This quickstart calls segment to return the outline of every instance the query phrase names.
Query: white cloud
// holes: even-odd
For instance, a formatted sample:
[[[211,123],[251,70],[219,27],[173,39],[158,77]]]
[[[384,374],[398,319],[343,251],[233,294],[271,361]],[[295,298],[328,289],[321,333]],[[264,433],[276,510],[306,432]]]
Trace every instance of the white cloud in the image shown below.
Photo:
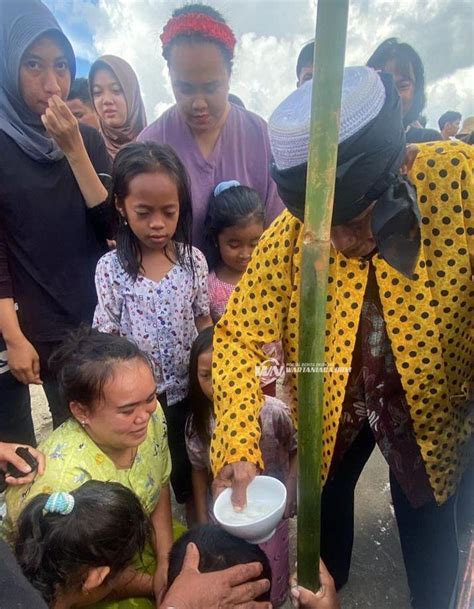
[[[465,114],[474,114],[472,88],[473,63],[471,22],[473,10],[469,0],[351,0],[347,44],[347,65],[363,64],[377,45],[388,36],[397,36],[415,46],[424,60],[428,85],[428,116],[432,126],[443,111],[456,108]],[[295,87],[295,63],[301,45],[314,35],[315,0],[206,0],[221,11],[236,32],[238,39],[231,90],[242,98],[249,108],[267,117],[282,98]],[[73,40],[77,53],[90,60],[104,52],[119,55],[131,63],[138,74],[150,122],[173,102],[166,66],[161,54],[159,34],[174,8],[183,4],[185,0],[100,0],[95,4],[85,0],[45,0],[54,9],[62,8],[60,20]],[[93,37],[93,47],[85,46],[74,33],[78,23],[88,27]],[[68,11],[63,10],[67,1]]]
[[[442,114],[448,110],[457,110],[465,117],[474,115],[473,93],[474,95],[474,67],[458,70],[454,74],[438,80],[428,86],[427,91],[427,114],[431,119],[429,126],[438,129],[437,120]]]

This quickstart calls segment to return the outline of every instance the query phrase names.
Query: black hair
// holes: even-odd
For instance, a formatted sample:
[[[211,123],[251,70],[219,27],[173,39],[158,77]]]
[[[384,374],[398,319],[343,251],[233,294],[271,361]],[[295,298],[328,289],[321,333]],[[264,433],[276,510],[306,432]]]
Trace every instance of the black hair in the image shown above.
[[[393,60],[400,73],[406,78],[411,80],[414,76],[414,95],[411,107],[403,119],[405,127],[417,119],[418,115],[422,112],[426,104],[424,67],[420,57],[413,47],[406,43],[401,43],[395,38],[389,38],[379,45],[367,62],[367,66],[384,71],[386,66],[389,61]]]
[[[443,129],[447,123],[452,123],[458,120],[460,121],[462,117],[461,113],[460,113],[456,111],[448,111],[441,115],[442,116],[438,119],[438,123],[440,130],[444,130]]]
[[[70,493],[75,501],[72,513],[65,515],[43,511],[49,494],[41,494],[35,497],[26,505],[19,518],[15,546],[15,553],[19,564],[25,576],[40,593],[48,604],[52,604],[60,589],[70,590],[80,586],[88,568],[110,566],[110,578],[116,576],[132,563],[135,556],[142,553],[146,543],[151,540],[151,524],[143,509],[139,500],[132,491],[115,482],[102,482],[90,480]]]
[[[140,350],[136,344],[121,336],[103,333],[86,325],[69,334],[65,341],[55,350],[49,360],[49,365],[56,375],[61,396],[68,404],[72,401],[76,401],[90,408],[95,400],[101,397],[105,383],[112,378],[117,363],[137,359],[142,360],[150,369],[153,375],[153,367],[147,355]]]
[[[210,432],[210,421],[213,414],[213,405],[211,401],[203,392],[199,382],[198,373],[198,359],[201,354],[207,352],[212,349],[214,332],[214,326],[209,326],[200,332],[194,341],[190,352],[189,375],[189,384],[188,395],[192,418],[191,419],[193,429],[197,434],[203,444],[209,446],[211,441]]]
[[[315,45],[314,40],[306,44],[301,50],[298,56],[296,67],[296,76],[299,81],[301,70],[305,67],[312,66],[314,61],[314,47]]]
[[[170,587],[181,571],[186,551],[187,545],[191,542],[195,544],[199,551],[200,559],[198,568],[201,573],[205,573],[224,570],[233,566],[255,562],[262,563],[263,570],[258,579],[265,578],[272,582],[272,573],[268,558],[260,547],[256,544],[252,544],[245,540],[237,538],[216,525],[208,524],[195,527],[187,532],[178,540],[174,544],[170,552],[168,574],[168,583]],[[271,592],[267,591],[255,600],[260,601],[269,601]]]
[[[234,94],[230,93],[228,95],[228,101],[244,109],[247,107],[245,105],[241,98]]]
[[[118,152],[113,164],[111,185],[109,191],[108,203],[114,209],[117,227],[117,256],[124,270],[135,280],[142,268],[142,253],[140,242],[133,232],[123,216],[116,209],[117,205],[123,205],[128,193],[129,183],[136,176],[145,173],[162,172],[175,182],[178,191],[179,207],[179,216],[176,231],[173,238],[177,263],[191,272],[194,280],[195,276],[195,270],[192,253],[192,206],[189,181],[186,171],[181,161],[170,145],[157,144],[150,141],[144,142],[134,142],[125,146]],[[164,251],[169,260],[173,262],[172,254],[166,246]]]
[[[80,99],[84,103],[92,107],[92,102],[90,96],[88,79],[83,77],[75,79],[72,85],[68,96],[68,100]]]
[[[220,232],[226,228],[238,225],[243,226],[253,221],[258,221],[264,224],[265,216],[265,209],[258,193],[252,188],[240,185],[228,188],[216,196],[212,191],[208,204],[208,209],[205,221],[205,240],[203,249],[210,271],[214,270],[221,260],[217,239]]]
[[[173,39],[170,44],[163,48],[162,54],[169,66],[171,51],[174,45],[184,42],[188,44],[197,43],[211,43],[216,45],[220,50],[230,73],[232,71],[233,57],[233,53],[221,42],[215,38],[211,38],[200,32],[181,33]],[[222,14],[211,6],[199,3],[192,4],[188,4],[173,11],[172,18],[188,14],[196,13],[206,15],[219,22],[228,25]]]

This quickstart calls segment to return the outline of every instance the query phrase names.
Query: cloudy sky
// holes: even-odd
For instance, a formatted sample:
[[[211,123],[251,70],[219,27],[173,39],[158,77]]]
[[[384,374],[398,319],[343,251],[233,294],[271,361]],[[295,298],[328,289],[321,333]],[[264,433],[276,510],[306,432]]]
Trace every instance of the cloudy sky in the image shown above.
[[[396,36],[414,46],[424,61],[427,80],[428,102],[426,112],[429,126],[435,127],[437,119],[445,110],[458,110],[465,116],[474,115],[474,3],[470,0],[351,0],[346,57],[347,65],[363,64],[377,45],[387,37]],[[184,4],[184,0],[45,0],[70,38],[78,57],[79,75],[86,75],[89,64],[98,56],[105,53],[119,55],[128,61],[137,72],[150,121],[173,103],[166,65],[161,56],[159,36],[173,9]],[[220,10],[235,32],[238,40],[231,90],[243,99],[248,108],[267,118],[274,108],[295,86],[295,66],[297,54],[304,43],[314,36],[316,0],[208,0],[209,4]]]

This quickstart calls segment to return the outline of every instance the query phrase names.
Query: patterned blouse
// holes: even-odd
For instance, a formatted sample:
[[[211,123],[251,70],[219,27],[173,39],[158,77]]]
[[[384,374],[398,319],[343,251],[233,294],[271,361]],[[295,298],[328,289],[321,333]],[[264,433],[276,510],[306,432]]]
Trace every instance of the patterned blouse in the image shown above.
[[[119,262],[116,251],[108,252],[99,260],[96,271],[96,287],[98,300],[93,323],[101,332],[113,333],[133,339],[144,352],[150,355],[155,367],[158,394],[166,393],[168,406],[185,399],[188,391],[188,374],[190,350],[197,333],[194,317],[209,316],[209,301],[207,285],[208,271],[204,256],[198,249],[192,247],[193,257],[196,274],[194,281],[191,272],[177,264],[158,282],[139,275],[135,281],[125,271]]]
[[[155,412],[150,419],[147,437],[138,448],[133,464],[129,469],[118,469],[106,454],[102,452],[76,420],[71,418],[61,425],[38,448],[46,455],[46,466],[44,475],[36,478],[30,485],[18,487],[10,487],[6,493],[7,517],[2,534],[7,537],[12,531],[22,509],[28,502],[39,494],[57,491],[70,492],[88,480],[109,481],[117,482],[131,490],[136,494],[147,514],[151,515],[157,504],[162,487],[168,483],[171,470],[171,461],[168,447],[166,423],[159,403]],[[150,600],[143,598],[130,598],[119,601],[104,601],[87,606],[93,609],[153,609],[155,605]],[[154,552],[151,547],[146,547],[142,557],[136,557],[134,567],[151,575],[156,567]]]
[[[474,255],[474,215],[473,148],[459,142],[434,142],[421,145],[410,175],[416,187],[421,215],[422,247],[413,280],[409,280],[387,264],[378,253],[372,259],[386,330],[405,395],[416,439],[436,500],[441,504],[454,493],[466,462],[473,415],[467,404],[473,377],[473,338],[471,334],[474,300],[472,259]],[[211,459],[214,472],[218,472],[227,463],[244,459],[262,465],[259,443],[260,433],[258,417],[264,399],[254,370],[265,358],[261,345],[282,338],[286,364],[297,366],[298,358],[301,249],[304,235],[304,226],[288,212],[283,212],[261,238],[244,276],[232,295],[227,310],[215,329],[213,384],[217,424],[211,448]],[[348,258],[332,249],[330,259],[327,300],[326,359],[329,369],[324,378],[325,396],[323,416],[323,480],[327,477],[334,454],[338,430],[343,433],[343,407],[369,272],[369,262]],[[297,376],[294,372],[291,383],[293,419],[297,425]]]

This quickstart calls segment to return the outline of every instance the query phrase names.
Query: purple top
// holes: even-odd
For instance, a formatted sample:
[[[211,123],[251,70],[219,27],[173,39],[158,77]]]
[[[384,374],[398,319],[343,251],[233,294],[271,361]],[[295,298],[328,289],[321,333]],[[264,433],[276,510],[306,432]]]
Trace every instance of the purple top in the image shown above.
[[[270,224],[283,209],[283,204],[278,195],[275,184],[270,176],[269,170],[271,154],[266,122],[260,116],[232,104],[231,109],[214,148],[208,159],[204,158],[189,127],[184,120],[175,105],[149,126],[137,137],[139,141],[151,141],[168,144],[173,147],[183,163],[190,177],[193,207],[193,245],[199,248],[203,247],[204,224],[209,196],[218,183],[225,180],[236,179],[243,185],[254,188],[259,194],[266,207],[266,225]]]

